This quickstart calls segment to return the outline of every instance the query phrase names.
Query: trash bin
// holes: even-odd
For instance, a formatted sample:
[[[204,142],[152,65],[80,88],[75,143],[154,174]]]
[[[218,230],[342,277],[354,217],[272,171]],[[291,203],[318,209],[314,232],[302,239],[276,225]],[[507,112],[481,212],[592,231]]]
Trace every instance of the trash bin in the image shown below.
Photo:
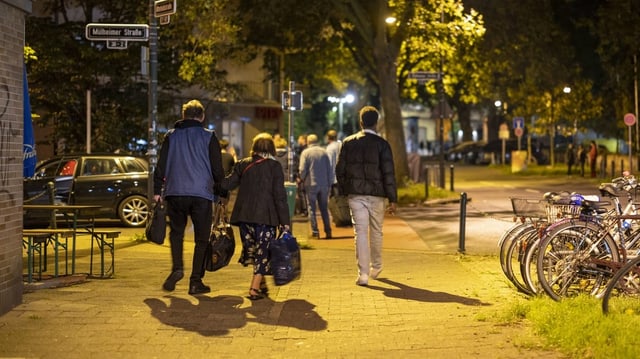
[[[293,220],[294,213],[295,207],[295,203],[297,190],[297,186],[295,182],[285,182],[285,188],[286,190],[289,213],[291,220]]]

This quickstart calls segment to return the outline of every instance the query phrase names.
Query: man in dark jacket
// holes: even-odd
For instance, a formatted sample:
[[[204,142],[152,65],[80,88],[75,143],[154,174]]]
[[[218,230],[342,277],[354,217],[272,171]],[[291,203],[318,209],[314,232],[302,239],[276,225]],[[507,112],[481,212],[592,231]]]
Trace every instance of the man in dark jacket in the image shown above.
[[[214,199],[214,185],[219,186],[224,176],[223,171],[220,146],[215,132],[203,128],[204,108],[198,100],[192,100],[182,106],[182,120],[176,122],[174,128],[167,133],[160,152],[158,165],[154,175],[154,200],[163,201],[161,194],[164,190],[164,199],[167,203],[167,212],[170,222],[170,240],[172,260],[172,271],[164,283],[163,288],[168,291],[173,291],[177,282],[184,277],[183,248],[186,223],[189,216],[193,224],[195,245],[188,294],[201,294],[210,292],[210,287],[203,284],[205,255],[212,223],[212,203]]]
[[[393,214],[396,208],[397,194],[392,151],[388,142],[377,134],[375,130],[379,119],[379,113],[375,107],[365,106],[360,111],[360,121],[361,131],[346,138],[343,142],[336,168],[336,175],[340,194],[348,196],[348,200],[354,226],[358,272],[357,285],[367,286],[369,277],[376,279],[382,270],[382,228],[385,210],[385,197],[389,202],[389,212]]]

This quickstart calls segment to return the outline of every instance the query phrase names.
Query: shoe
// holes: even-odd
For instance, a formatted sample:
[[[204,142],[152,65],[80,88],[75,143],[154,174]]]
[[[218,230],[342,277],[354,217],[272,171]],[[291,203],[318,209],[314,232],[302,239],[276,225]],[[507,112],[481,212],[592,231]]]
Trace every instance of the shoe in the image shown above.
[[[331,233],[327,233],[325,237],[325,239],[332,239],[332,235]]]
[[[264,298],[264,295],[262,294],[260,289],[250,288],[249,295],[246,297],[252,301],[259,300]]]
[[[172,291],[175,289],[176,283],[184,277],[184,274],[182,270],[175,270],[168,276],[163,285],[163,289],[167,291]]]
[[[382,270],[382,266],[381,268],[377,269],[372,268],[370,272],[370,277],[373,279],[377,279],[380,274]]]
[[[201,282],[192,282],[190,285],[188,294],[193,295],[209,293],[211,291],[210,287],[205,285]]]
[[[321,238],[320,237],[318,232],[313,232],[312,234],[312,238],[317,239]]]
[[[269,295],[269,290],[265,281],[264,278],[263,279],[260,285],[260,293],[266,297],[270,296]]]
[[[368,275],[364,274],[360,274],[356,282],[357,285],[362,286],[367,286],[368,284]]]

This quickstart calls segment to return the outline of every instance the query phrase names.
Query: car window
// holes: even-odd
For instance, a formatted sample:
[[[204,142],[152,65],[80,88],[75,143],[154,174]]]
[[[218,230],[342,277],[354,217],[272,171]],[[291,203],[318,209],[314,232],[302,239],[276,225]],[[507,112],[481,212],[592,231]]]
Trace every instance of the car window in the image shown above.
[[[123,168],[126,173],[137,172],[145,172],[146,168],[142,162],[134,158],[128,158],[126,159],[122,159],[121,162]]]
[[[83,164],[82,174],[86,176],[97,175],[101,175],[114,173],[118,172],[115,160],[111,159],[86,159]]]
[[[69,160],[62,166],[60,171],[58,175],[61,176],[73,176],[74,174],[77,163],[77,160],[73,159],[75,160]],[[56,162],[56,166],[59,163],[57,162]],[[57,166],[55,167],[58,168]]]

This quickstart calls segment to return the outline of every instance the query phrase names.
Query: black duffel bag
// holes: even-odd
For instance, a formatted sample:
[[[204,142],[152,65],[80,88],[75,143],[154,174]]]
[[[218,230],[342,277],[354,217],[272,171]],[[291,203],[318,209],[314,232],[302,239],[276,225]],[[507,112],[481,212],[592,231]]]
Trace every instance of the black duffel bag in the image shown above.
[[[291,233],[290,231],[282,231],[278,237],[270,243],[270,263],[271,273],[273,274],[275,284],[279,286],[287,284],[292,281],[299,278],[301,273],[301,263],[300,248],[296,239]]]
[[[147,240],[154,243],[161,245],[163,244],[166,236],[166,205],[163,201],[153,203],[153,208],[147,221],[145,233]]]

